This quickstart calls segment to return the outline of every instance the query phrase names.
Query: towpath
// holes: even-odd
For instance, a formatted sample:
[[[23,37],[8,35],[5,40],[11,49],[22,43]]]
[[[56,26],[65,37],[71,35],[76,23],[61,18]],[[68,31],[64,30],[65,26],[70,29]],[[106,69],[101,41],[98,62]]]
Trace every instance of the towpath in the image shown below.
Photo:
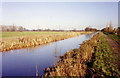
[[[116,41],[112,39],[107,35],[105,35],[108,41],[108,42],[112,49],[113,53],[117,60],[116,59],[116,63],[119,67],[119,71],[120,69],[120,46]]]

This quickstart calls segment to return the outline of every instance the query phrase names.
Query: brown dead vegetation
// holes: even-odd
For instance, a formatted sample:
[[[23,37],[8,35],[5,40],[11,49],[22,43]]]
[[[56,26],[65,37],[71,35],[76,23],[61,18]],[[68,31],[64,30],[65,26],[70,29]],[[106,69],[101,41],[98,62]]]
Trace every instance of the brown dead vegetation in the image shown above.
[[[97,35],[93,35],[95,36],[89,40],[88,41],[83,43],[80,47],[81,48],[70,50],[69,52],[65,53],[65,55],[60,57],[60,60],[53,66],[49,68],[46,68],[45,71],[45,75],[43,76],[85,76],[87,68],[86,62],[90,62],[92,57],[93,51],[94,53],[95,46],[97,46],[97,44],[99,41],[98,37],[99,33]]]
[[[46,67],[44,76],[69,76],[69,77],[73,76],[77,77],[84,76],[86,78],[92,78],[103,77],[101,78],[112,77],[119,78],[120,76],[119,65],[118,65],[114,63],[118,62],[118,59],[120,58],[115,59],[116,55],[113,54],[110,46],[108,43],[106,38],[102,32],[99,32],[99,33],[95,35],[89,40],[85,42],[82,43],[84,44],[81,44],[80,48],[71,50],[69,52],[65,53],[65,55],[64,56],[60,56],[60,60],[53,66],[49,68],[47,68]]]
[[[41,35],[43,34],[39,35],[27,36],[20,37],[8,38],[3,38],[1,42],[0,40],[0,52],[1,52],[17,49],[29,47],[33,47],[39,45],[45,44],[56,41],[65,39],[76,36],[83,34],[93,33],[91,32],[65,32],[67,33],[62,34],[64,33],[60,34],[47,34]]]

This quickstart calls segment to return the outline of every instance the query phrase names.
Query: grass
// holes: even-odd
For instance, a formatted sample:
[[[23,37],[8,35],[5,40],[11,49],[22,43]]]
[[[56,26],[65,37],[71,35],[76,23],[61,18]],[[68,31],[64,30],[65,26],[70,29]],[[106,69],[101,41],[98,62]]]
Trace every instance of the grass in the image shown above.
[[[99,38],[100,42],[99,42],[97,47],[96,50],[95,55],[95,59],[92,60],[94,60],[93,64],[93,68],[94,68],[97,74],[97,76],[105,76],[103,77],[110,76],[120,76],[120,72],[117,68],[117,66],[118,65],[114,64],[115,60],[115,57],[113,56],[111,48],[108,43],[106,38],[105,37],[103,33],[100,33]]]
[[[104,32],[105,34],[109,36],[119,44],[120,44],[120,35],[117,35],[113,33]]]
[[[45,34],[56,34],[65,33],[63,32],[3,32],[1,33],[2,35],[1,36],[2,38],[13,37],[23,36],[32,35]]]
[[[71,50],[67,52],[62,56],[60,56],[60,60],[53,66],[49,68],[48,67],[45,71],[45,76],[77,76],[75,77],[85,76],[87,67],[86,62],[86,61],[90,61],[92,56],[93,50],[94,50],[93,46],[96,46],[96,43],[98,39],[95,39],[99,37],[96,35],[94,37],[89,40],[84,42],[84,43],[81,44],[80,48]],[[55,71],[49,70],[50,69],[55,69]]]
[[[55,41],[62,40],[72,37],[78,36],[82,34],[86,34],[91,33],[93,32],[3,32],[2,35],[3,33],[2,37],[3,37],[2,41],[0,41],[1,49],[0,49],[3,53],[3,51],[8,51],[10,50],[23,48],[30,47],[34,47],[40,45],[47,44]]]
[[[46,71],[45,76],[58,76],[58,72],[60,75],[61,76],[85,76],[87,78],[95,78],[93,77],[97,78],[98,76],[98,78],[115,77],[119,77],[120,75],[120,71],[118,69],[117,65],[115,64],[116,60],[117,59],[113,56],[111,47],[109,45],[105,36],[102,32],[99,32],[99,33],[93,36],[90,40],[86,41],[81,44],[80,48],[71,50],[65,53],[63,57],[62,55],[60,62],[59,60],[56,65],[48,69],[54,69],[55,66],[55,71],[48,71],[47,69],[47,73]]]

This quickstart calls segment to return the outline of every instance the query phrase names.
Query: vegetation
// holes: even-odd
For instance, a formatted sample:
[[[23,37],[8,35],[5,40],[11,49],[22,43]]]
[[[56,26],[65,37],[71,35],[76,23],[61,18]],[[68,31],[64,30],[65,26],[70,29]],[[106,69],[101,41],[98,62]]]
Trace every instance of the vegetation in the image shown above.
[[[113,33],[104,32],[105,34],[109,36],[119,44],[120,44],[120,35],[117,35]]]
[[[65,54],[65,55],[60,57],[61,59],[56,63],[57,64],[49,68],[46,68],[45,73],[44,77],[45,76],[85,76],[87,68],[86,62],[90,62],[92,55],[93,51],[94,53],[94,47],[92,47],[97,45],[98,35],[95,35],[94,37],[87,41],[82,44],[81,44],[80,48],[71,50],[66,53]]]
[[[2,38],[13,37],[26,36],[32,35],[36,35],[41,34],[39,35],[44,34],[61,34],[66,32],[36,32],[32,31],[34,32],[30,31],[31,32],[27,31],[29,32],[25,31],[27,32],[1,32],[2,36],[1,35]]]
[[[94,28],[87,27],[86,26],[85,31],[98,31],[98,30]]]
[[[15,32],[17,33],[13,32],[9,33],[11,32],[2,32],[5,34],[3,35],[4,37],[0,42],[0,51],[3,51],[1,52],[15,49],[17,49],[29,47],[34,47],[38,45],[46,44],[52,42],[65,39],[72,37],[74,37],[82,34],[93,33],[91,32]],[[14,37],[9,37],[12,36]]]
[[[78,76],[95,77],[105,77],[112,76],[119,77],[120,75],[120,73],[118,69],[116,64],[114,64],[115,60],[115,57],[113,56],[111,48],[108,43],[103,33],[101,32],[97,33],[99,34],[94,35],[91,39],[87,41],[82,44],[81,44],[80,48],[71,50],[65,54],[66,55],[60,57],[61,59],[53,66],[49,68],[46,68],[45,73],[44,77],[45,76]]]
[[[103,31],[111,33],[114,33],[114,31],[110,22],[109,27],[104,28]]]
[[[14,26],[14,23],[13,26],[9,25],[0,25],[1,32],[2,31],[25,31],[26,29],[21,26]]]
[[[115,34],[120,36],[120,27],[116,28],[114,28],[112,27],[112,23],[110,22],[108,27],[102,29],[102,31],[108,34],[108,33],[113,34]]]
[[[113,56],[111,48],[108,43],[103,33],[100,33],[99,38],[100,40],[96,48],[95,53],[93,57],[95,58],[93,59],[92,60],[93,66],[91,67],[95,69],[95,71],[94,75],[97,76],[104,76],[105,77],[110,76],[114,76],[119,77],[120,75],[120,71],[118,69],[116,64],[115,63],[115,57]]]

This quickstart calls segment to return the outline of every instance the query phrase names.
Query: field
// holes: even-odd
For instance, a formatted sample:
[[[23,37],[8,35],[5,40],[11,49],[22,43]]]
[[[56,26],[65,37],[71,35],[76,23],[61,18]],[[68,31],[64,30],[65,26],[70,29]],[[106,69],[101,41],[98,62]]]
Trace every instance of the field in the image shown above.
[[[2,36],[2,41],[0,41],[0,51],[8,51],[10,50],[24,48],[29,47],[33,47],[39,45],[45,44],[56,41],[61,40],[67,39],[68,38],[73,37],[83,34],[93,33],[91,32],[3,32],[1,38]]]
[[[33,35],[46,34],[57,34],[66,33],[64,32],[31,32],[27,31],[29,32],[0,32],[2,34],[1,37],[4,38],[13,37],[17,37],[24,36]]]
[[[99,33],[93,36],[90,40],[83,42],[79,48],[71,50],[65,53],[64,56],[60,56],[60,60],[54,65],[52,67],[48,68],[45,69],[45,75],[43,76],[78,76],[95,77],[97,76],[102,77],[106,77],[111,76],[118,77],[120,76],[119,65],[118,63],[120,63],[118,59],[120,57],[115,57],[119,54],[114,53],[116,52],[115,47],[113,50],[111,45],[110,47],[109,41],[110,42],[112,42],[106,39],[110,37],[110,38],[114,41],[118,43],[119,43],[119,36],[113,34],[99,32]],[[1,52],[17,49],[30,47],[34,47],[39,45],[46,44],[60,40],[63,40],[72,37],[78,36],[82,34],[88,34],[93,32],[3,32],[2,35],[2,41],[0,41],[0,47],[1,47],[0,51],[3,51]],[[115,51],[115,52],[113,51],[114,49]],[[104,34],[108,34],[106,35]],[[108,37],[106,36],[110,36]]]

